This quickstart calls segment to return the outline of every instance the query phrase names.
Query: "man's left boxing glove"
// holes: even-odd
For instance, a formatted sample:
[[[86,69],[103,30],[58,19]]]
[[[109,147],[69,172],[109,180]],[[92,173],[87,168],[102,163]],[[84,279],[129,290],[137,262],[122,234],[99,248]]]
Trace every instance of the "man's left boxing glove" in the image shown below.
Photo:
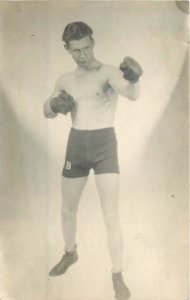
[[[130,57],[126,57],[120,65],[120,69],[123,73],[123,78],[131,82],[132,83],[136,83],[139,79],[140,75],[141,77],[143,73],[143,70],[139,64],[132,58]]]
[[[73,109],[74,104],[74,100],[72,96],[68,94],[63,90],[57,97],[53,98],[50,102],[50,106],[53,112],[56,113],[61,113],[65,115]]]

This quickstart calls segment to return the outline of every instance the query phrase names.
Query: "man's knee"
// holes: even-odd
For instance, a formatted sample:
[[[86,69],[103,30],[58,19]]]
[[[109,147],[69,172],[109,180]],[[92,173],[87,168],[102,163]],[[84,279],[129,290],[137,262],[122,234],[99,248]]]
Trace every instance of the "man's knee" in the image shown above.
[[[119,217],[118,213],[105,213],[104,216],[104,221],[106,225],[106,226],[110,227],[114,227],[119,225],[120,223]]]
[[[69,204],[69,200],[67,203],[63,201],[61,209],[61,214],[65,216],[75,214],[77,210],[77,206],[73,204],[73,206],[70,202]]]

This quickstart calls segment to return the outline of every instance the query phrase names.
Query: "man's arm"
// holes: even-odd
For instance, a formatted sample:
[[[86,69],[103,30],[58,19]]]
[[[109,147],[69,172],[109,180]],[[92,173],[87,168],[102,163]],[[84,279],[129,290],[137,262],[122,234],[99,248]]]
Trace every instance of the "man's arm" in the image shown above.
[[[54,92],[52,94],[49,99],[45,102],[43,108],[44,114],[46,118],[54,118],[56,117],[58,113],[64,114],[65,115],[72,110],[74,104],[74,100],[72,96],[68,94],[67,93],[64,89],[64,86],[66,86],[66,84],[64,84],[64,75],[61,77],[60,77],[55,86]]]
[[[55,118],[58,114],[59,113],[54,113],[52,109],[51,108],[50,104],[52,99],[57,96],[57,92],[53,92],[48,100],[44,103],[43,108],[44,116],[47,118]]]
[[[61,87],[62,77],[60,77],[56,83],[53,93],[50,96],[46,101],[43,106],[43,111],[46,118],[54,118],[59,114],[54,112],[53,111],[50,104],[51,104],[51,100],[55,97],[57,97],[61,91]]]
[[[139,82],[133,83],[130,82],[124,79],[121,72],[118,69],[114,68],[111,72],[109,82],[110,85],[116,93],[122,96],[131,100],[137,100],[140,94],[140,87]]]
[[[121,73],[118,69],[117,69],[113,67],[110,67],[109,78],[109,83],[115,91],[117,93],[131,100],[135,100],[139,98],[140,92],[139,78],[143,73],[143,71],[140,65],[135,61],[131,58],[127,57],[128,58],[125,58],[120,66]]]

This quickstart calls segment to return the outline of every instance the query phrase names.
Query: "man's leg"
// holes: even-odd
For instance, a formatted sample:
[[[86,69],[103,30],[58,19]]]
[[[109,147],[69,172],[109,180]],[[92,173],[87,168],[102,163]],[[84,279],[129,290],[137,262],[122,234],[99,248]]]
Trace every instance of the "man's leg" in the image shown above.
[[[119,174],[101,174],[101,175],[95,175],[97,188],[100,198],[103,216],[104,221],[107,230],[108,246],[113,267],[112,272],[118,272],[122,270],[123,243],[123,239],[122,234],[119,217]]]
[[[62,227],[63,235],[65,243],[65,250],[69,252],[73,250],[75,248],[76,242],[76,216],[78,208],[80,197],[88,177],[70,178],[62,177],[61,190],[62,188],[62,207],[61,211]]]
[[[78,260],[78,257],[76,247],[76,217],[78,206],[79,200],[87,179],[87,177],[74,178],[70,178],[62,177],[62,182],[61,186],[62,190],[62,197],[63,199],[61,213],[62,221],[62,225],[63,235],[65,243],[65,253],[57,265],[50,271],[49,276],[58,276],[64,274],[70,266]]]
[[[122,233],[119,216],[119,174],[104,174],[100,175],[96,175],[96,183],[101,202],[102,211],[105,225],[106,225],[108,242],[108,246],[112,262],[113,269],[112,270],[112,276],[113,286],[115,293],[115,298],[118,300],[125,300],[130,298],[130,292],[126,286],[123,279],[122,272],[123,247],[123,240]]]

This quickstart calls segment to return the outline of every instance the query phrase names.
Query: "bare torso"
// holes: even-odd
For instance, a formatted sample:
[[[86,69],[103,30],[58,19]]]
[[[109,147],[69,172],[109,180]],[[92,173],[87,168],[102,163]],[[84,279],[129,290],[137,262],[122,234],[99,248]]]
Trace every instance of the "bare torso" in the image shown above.
[[[80,68],[78,68],[73,72],[68,73],[63,76],[60,83],[60,89],[64,89],[67,93],[73,96],[75,103],[74,109],[71,114],[72,126],[77,129],[88,130],[98,129],[102,128],[111,127],[114,125],[114,120],[117,101],[117,95],[109,84],[108,82],[109,74],[109,67],[103,65],[99,65],[101,66],[87,70]]]

